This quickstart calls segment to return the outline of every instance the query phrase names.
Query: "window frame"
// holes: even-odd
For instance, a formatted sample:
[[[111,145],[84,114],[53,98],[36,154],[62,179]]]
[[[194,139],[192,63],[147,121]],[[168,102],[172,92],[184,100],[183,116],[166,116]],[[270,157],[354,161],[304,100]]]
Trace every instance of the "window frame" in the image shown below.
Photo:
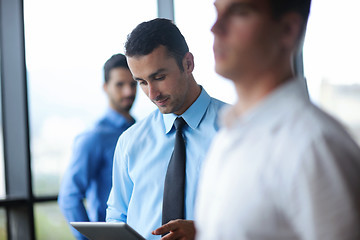
[[[0,206],[4,206],[6,211],[8,238],[13,239],[35,239],[33,215],[33,200],[31,182],[29,141],[26,79],[23,14],[23,2],[20,0],[4,0],[0,2],[1,48],[1,86],[2,108],[2,121],[4,144],[4,155],[5,183],[6,195],[5,199],[0,201]],[[22,232],[17,230],[22,228]]]

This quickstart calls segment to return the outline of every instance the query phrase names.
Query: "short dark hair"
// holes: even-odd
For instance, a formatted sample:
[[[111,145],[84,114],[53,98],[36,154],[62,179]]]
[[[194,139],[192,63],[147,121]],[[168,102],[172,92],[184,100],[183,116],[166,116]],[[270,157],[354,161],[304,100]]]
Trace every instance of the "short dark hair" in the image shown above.
[[[311,3],[311,0],[269,0],[270,5],[272,13],[275,19],[279,19],[280,18],[286,13],[291,12],[295,12],[299,13],[302,17],[304,21],[304,25],[307,22],[309,15]]]
[[[110,57],[105,63],[103,68],[104,70],[104,80],[106,84],[109,80],[110,71],[115,68],[121,67],[126,69],[130,69],[129,68],[125,55],[118,53],[120,54],[115,54]]]
[[[180,31],[177,27],[171,20],[162,18],[158,18],[141,23],[127,36],[127,41],[125,44],[125,54],[130,57],[137,56],[143,56],[151,53],[155,49],[161,45],[166,46],[169,56],[174,57],[181,71],[185,70],[183,69],[182,62],[183,58],[188,51],[189,53],[189,49],[184,37]]]

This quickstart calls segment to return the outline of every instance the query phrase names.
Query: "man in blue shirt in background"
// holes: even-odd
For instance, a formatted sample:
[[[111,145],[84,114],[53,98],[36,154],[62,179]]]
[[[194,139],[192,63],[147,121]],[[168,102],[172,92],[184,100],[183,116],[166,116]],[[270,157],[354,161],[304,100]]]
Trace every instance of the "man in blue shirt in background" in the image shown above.
[[[113,178],[113,186],[109,196],[106,221],[111,222],[126,222],[147,239],[160,239],[160,235],[168,234],[162,239],[194,239],[195,231],[193,217],[199,173],[208,148],[215,134],[218,130],[217,119],[218,111],[224,106],[223,102],[210,97],[202,87],[196,83],[192,73],[194,68],[194,59],[183,36],[178,29],[169,19],[155,19],[140,24],[131,32],[125,45],[127,60],[134,79],[138,82],[143,91],[158,108],[143,120],[135,124],[121,135],[117,144],[114,157]],[[177,117],[182,117],[186,123],[182,131],[186,149],[185,180],[185,191],[183,200],[184,208],[184,219],[174,219],[162,225],[162,212],[165,177],[174,147],[176,129],[173,125]]]
[[[103,87],[108,97],[109,103],[109,107],[105,115],[97,122],[93,128],[79,135],[75,140],[72,158],[69,166],[63,178],[58,200],[59,205],[64,215],[69,222],[76,221],[95,221],[93,222],[105,221],[106,203],[111,187],[111,181],[113,158],[114,151],[118,138],[122,132],[132,125],[135,121],[129,112],[135,99],[137,83],[133,79],[127,63],[126,57],[122,54],[115,54],[104,64],[104,77],[105,81]],[[72,228],[73,233],[77,239],[87,239],[76,230]],[[83,202],[86,198],[86,209]]]

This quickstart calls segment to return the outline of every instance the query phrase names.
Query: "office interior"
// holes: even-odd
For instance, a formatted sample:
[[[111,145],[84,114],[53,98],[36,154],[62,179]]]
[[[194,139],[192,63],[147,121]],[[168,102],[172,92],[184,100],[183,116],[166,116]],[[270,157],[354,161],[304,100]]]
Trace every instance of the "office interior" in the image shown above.
[[[107,0],[103,1],[71,0],[0,0],[0,80],[1,86],[0,111],[0,240],[10,239],[15,240],[74,239],[65,220],[61,214],[56,202],[61,178],[69,161],[73,138],[80,132],[95,121],[97,116],[103,112],[106,105],[106,98],[102,90],[102,69],[104,61],[115,53],[123,53],[123,46],[127,35],[138,23],[158,17],[168,18],[174,21],[187,40],[190,50],[195,56],[195,78],[212,96],[231,104],[236,101],[236,95],[231,82],[215,74],[212,50],[213,37],[210,29],[216,17],[213,1],[171,0]],[[312,101],[343,123],[354,138],[360,145],[360,74],[358,68],[360,33],[354,26],[360,19],[356,11],[360,7],[360,3],[350,0],[345,0],[340,3],[333,0],[313,0],[308,26],[302,49],[294,57],[294,67],[297,74],[306,78],[303,85],[307,90]],[[156,108],[138,88],[136,101],[131,111],[138,121]],[[333,18],[333,11],[344,14]]]

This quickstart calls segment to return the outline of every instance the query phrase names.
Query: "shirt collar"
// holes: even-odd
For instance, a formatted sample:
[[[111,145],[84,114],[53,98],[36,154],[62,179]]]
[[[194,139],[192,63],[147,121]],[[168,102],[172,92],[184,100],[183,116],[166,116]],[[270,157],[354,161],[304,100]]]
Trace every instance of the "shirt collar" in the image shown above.
[[[105,115],[106,115],[106,117],[114,126],[119,127],[123,126],[125,124],[132,124],[136,121],[132,118],[130,121],[121,114],[109,107],[108,108]]]
[[[201,87],[201,92],[199,96],[195,101],[181,116],[186,122],[192,129],[196,129],[200,123],[201,120],[206,111],[208,106],[210,103],[211,98],[204,89],[204,88]],[[172,128],[174,122],[176,118],[181,117],[173,113],[169,113],[171,114],[163,114],[163,117],[165,126],[166,134],[169,133]]]
[[[304,79],[300,78],[291,79],[277,88],[263,100],[254,107],[239,117],[236,113],[234,107],[229,107],[223,110],[221,120],[221,124],[226,126],[231,129],[232,125],[242,126],[250,124],[252,125],[256,124],[260,124],[264,126],[268,126],[274,123],[278,119],[282,117],[282,114],[286,114],[287,110],[286,109],[290,106],[294,107],[300,103],[309,101],[309,97],[305,86],[304,85]]]

